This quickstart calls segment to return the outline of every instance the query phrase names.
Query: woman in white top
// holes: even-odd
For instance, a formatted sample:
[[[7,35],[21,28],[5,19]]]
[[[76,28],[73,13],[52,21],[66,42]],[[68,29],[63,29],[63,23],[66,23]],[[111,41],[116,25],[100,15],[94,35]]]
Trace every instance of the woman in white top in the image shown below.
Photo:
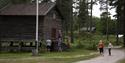
[[[111,42],[109,42],[108,46],[109,56],[111,56],[111,49],[113,46]]]

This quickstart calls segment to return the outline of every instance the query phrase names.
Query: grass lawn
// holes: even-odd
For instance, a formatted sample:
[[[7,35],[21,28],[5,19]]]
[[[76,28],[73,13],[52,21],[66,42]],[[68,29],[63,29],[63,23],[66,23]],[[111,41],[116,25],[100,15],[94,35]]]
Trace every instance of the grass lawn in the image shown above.
[[[71,63],[77,61],[88,59],[98,56],[97,52],[95,51],[86,50],[80,49],[74,49],[74,50],[66,52],[52,52],[40,53],[40,56],[34,57],[34,55],[33,57],[31,53],[0,53],[0,63]]]

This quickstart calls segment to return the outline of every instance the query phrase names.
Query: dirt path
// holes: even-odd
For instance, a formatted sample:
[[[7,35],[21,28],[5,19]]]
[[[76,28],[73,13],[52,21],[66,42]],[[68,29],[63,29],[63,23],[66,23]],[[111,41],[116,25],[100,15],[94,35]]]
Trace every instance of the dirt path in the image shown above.
[[[116,49],[112,49],[112,56],[109,56],[108,53],[107,49],[105,49],[104,56],[100,56],[89,60],[79,61],[74,63],[115,63],[119,60],[125,58],[125,51],[123,50]]]

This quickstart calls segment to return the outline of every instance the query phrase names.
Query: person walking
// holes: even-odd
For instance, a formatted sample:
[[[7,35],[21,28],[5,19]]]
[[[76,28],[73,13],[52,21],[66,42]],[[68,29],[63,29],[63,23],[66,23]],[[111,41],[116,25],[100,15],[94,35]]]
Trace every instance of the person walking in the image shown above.
[[[98,46],[100,54],[103,55],[104,53],[104,44],[102,40],[100,40]]]
[[[61,52],[62,52],[62,42],[61,38],[58,38],[58,51]]]
[[[46,42],[47,47],[47,51],[50,51],[51,49],[52,41],[49,39],[47,39]]]
[[[113,46],[111,42],[109,42],[108,47],[109,56],[111,56],[111,49]]]
[[[58,32],[58,51],[61,52],[62,52],[62,33],[60,29]]]

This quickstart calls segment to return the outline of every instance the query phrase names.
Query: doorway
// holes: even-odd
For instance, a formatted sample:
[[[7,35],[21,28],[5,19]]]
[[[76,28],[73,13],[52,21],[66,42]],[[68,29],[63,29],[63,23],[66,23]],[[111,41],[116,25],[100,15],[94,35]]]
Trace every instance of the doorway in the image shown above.
[[[56,39],[56,28],[52,28],[51,33],[51,37],[52,39]]]

